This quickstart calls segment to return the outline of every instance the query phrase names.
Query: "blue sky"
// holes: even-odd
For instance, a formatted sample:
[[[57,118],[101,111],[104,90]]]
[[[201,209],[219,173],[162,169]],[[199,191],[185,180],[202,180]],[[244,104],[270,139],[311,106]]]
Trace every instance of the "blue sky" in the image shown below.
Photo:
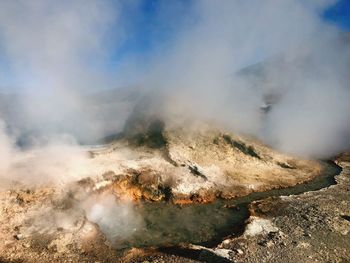
[[[121,20],[125,22],[128,31],[126,39],[120,47],[111,55],[110,60],[111,65],[117,65],[122,62],[123,58],[127,57],[131,54],[137,56],[146,57],[158,49],[170,42],[177,32],[181,31],[181,26],[191,20],[195,20],[192,11],[193,0],[162,1],[160,0],[140,0],[137,8],[131,8],[127,1],[122,5]]]
[[[348,31],[350,30],[350,0],[341,0],[337,2],[337,3],[327,10],[325,12],[323,15],[324,19],[329,22],[332,23],[345,30]]]
[[[195,1],[191,0],[161,1],[163,0],[143,0],[133,1],[123,0],[117,3],[116,9],[121,9],[120,16],[120,20],[123,21],[124,37],[120,45],[115,45],[116,39],[120,37],[117,32],[119,29],[118,24],[111,26],[107,35],[106,48],[108,55],[102,61],[96,62],[95,58],[90,58],[91,63],[91,67],[101,71],[116,72],[129,58],[136,58],[146,65],[149,58],[172,42],[173,38],[186,27],[196,22],[196,16],[192,8]],[[320,15],[322,19],[345,31],[350,31],[350,0],[339,0],[330,8]],[[1,50],[1,41],[0,43],[0,88],[6,86],[16,86],[16,79],[6,58]],[[111,0],[112,4],[115,1]]]
[[[141,0],[141,7],[138,13],[130,14],[130,10],[125,9],[124,12],[126,17],[133,15],[132,28],[133,32],[120,49],[113,55],[113,60],[117,61],[129,53],[137,53],[141,55],[144,55],[154,50],[159,43],[165,41],[173,36],[179,30],[174,30],[181,25],[179,25],[181,21],[169,19],[169,24],[159,24],[160,18],[160,10],[164,11],[164,2],[168,3],[172,1],[150,0]],[[335,4],[324,12],[321,16],[325,21],[338,27],[345,31],[350,31],[350,0],[338,0]],[[183,19],[191,19],[191,6],[194,2],[190,0],[179,0],[177,5],[172,5],[172,16],[177,16]],[[177,25],[172,24],[174,21]],[[138,17],[135,19],[135,14]]]
[[[193,11],[194,0],[161,1],[163,0],[139,0],[140,4],[137,9],[133,9],[127,4],[122,5],[122,21],[128,21],[126,29],[130,32],[121,46],[110,54],[106,67],[107,70],[116,70],[127,60],[132,56],[137,56],[143,63],[147,63],[147,59],[169,43],[181,30],[182,25],[188,25],[196,21],[195,13]],[[320,15],[323,20],[330,24],[334,25],[344,31],[350,31],[350,0],[338,0],[333,6]]]

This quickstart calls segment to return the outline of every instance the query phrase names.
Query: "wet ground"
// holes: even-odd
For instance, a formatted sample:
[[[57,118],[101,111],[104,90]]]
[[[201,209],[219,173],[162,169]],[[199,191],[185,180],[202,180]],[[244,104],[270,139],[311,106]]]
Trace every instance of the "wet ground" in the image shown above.
[[[169,202],[143,202],[136,207],[137,213],[141,215],[144,220],[144,226],[135,232],[130,239],[122,241],[117,235],[115,238],[117,248],[134,247],[149,247],[172,246],[184,243],[200,244],[212,246],[222,241],[223,237],[236,234],[237,235],[244,231],[245,222],[250,216],[248,209],[249,204],[254,201],[270,197],[285,195],[293,195],[300,194],[304,192],[318,190],[329,186],[335,184],[334,176],[340,173],[341,168],[333,163],[324,163],[325,170],[323,174],[308,182],[284,189],[276,189],[260,193],[252,193],[247,196],[231,200],[224,200],[218,199],[212,203],[206,204],[176,205]]]
[[[329,240],[339,247],[340,258],[346,258],[347,234],[346,229],[350,212],[344,210],[349,205],[348,184],[335,184],[334,176],[342,170],[332,163],[328,163],[326,172],[309,182],[285,189],[273,190],[261,193],[255,193],[233,200],[218,200],[209,204],[175,205],[169,202],[141,202],[133,208],[143,217],[143,225],[127,238],[123,239],[116,235],[113,240],[113,228],[109,232],[109,241],[99,226],[88,221],[74,206],[70,208],[67,203],[57,203],[53,198],[55,191],[49,189],[10,191],[1,194],[1,224],[0,229],[3,239],[0,245],[0,262],[143,262],[147,260],[151,262],[225,262],[233,260],[237,262],[284,262],[282,258],[278,258],[281,250],[286,248],[292,260],[293,256],[290,250],[310,249],[306,252],[315,259],[315,254],[320,253],[334,260],[336,253],[332,250],[331,254],[326,235],[332,238]],[[245,236],[246,227],[251,224],[252,216],[266,218],[277,230],[271,234],[267,231],[252,237]],[[340,210],[333,215],[330,211],[338,206]],[[56,209],[46,209],[50,205],[55,205]],[[307,191],[323,189],[323,190],[301,194]],[[299,262],[318,262],[316,261],[304,261],[302,257]],[[282,195],[287,196],[292,194],[295,196],[278,198]],[[328,209],[325,213],[321,212],[324,207]],[[28,230],[32,230],[31,235],[27,235]],[[338,230],[329,230],[338,226]],[[193,244],[202,245],[195,248]],[[317,238],[323,239],[318,243]],[[309,239],[307,246],[305,239]],[[310,232],[312,237],[307,236]]]

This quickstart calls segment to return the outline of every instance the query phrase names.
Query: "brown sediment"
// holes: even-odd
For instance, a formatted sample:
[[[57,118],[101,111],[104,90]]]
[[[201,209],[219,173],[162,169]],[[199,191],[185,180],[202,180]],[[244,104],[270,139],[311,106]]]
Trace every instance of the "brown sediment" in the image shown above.
[[[161,134],[155,133],[142,138],[140,145],[129,146],[124,142],[115,142],[108,151],[101,151],[92,158],[91,162],[99,168],[102,175],[77,181],[78,187],[71,190],[77,196],[79,192],[79,187],[84,189],[87,196],[94,194],[98,195],[111,193],[118,199],[126,199],[138,202],[143,200],[156,203],[163,201],[170,206],[174,204],[181,205],[180,210],[184,210],[192,204],[206,204],[211,205],[218,199],[235,199],[254,193],[263,192],[269,190],[290,187],[312,180],[323,172],[323,166],[320,162],[300,159],[279,153],[253,139],[235,135],[229,135],[216,131],[205,131],[197,132],[182,130],[168,130]],[[31,251],[33,258],[29,262],[38,261],[40,257],[35,249],[22,247],[31,245],[31,238],[14,240],[13,235],[19,235],[23,218],[27,216],[27,210],[36,206],[41,207],[44,201],[57,206],[44,191],[42,199],[40,191],[32,192],[16,192],[15,204],[9,202],[6,193],[1,201],[5,217],[1,218],[4,225],[0,227],[6,234],[4,239],[14,243],[12,251],[20,251],[20,256],[11,256],[11,252],[5,253],[6,259],[17,260],[26,259],[26,250]],[[100,238],[89,238],[89,234],[81,241],[80,230],[51,230],[56,234],[55,238],[64,244],[69,244],[65,250],[76,262],[80,259],[88,260],[92,258],[98,260],[103,259],[103,254],[109,254],[108,260],[112,261],[121,260],[121,255],[115,254],[113,246],[103,239],[101,231],[96,225],[91,234]],[[126,262],[130,259],[153,256],[144,250],[134,249],[125,254]],[[272,214],[262,202],[253,204],[255,208],[249,211],[254,215]],[[49,252],[59,255],[66,259],[62,253],[49,250],[42,262],[54,261]],[[38,235],[38,240],[43,244],[40,250],[45,250],[44,234]],[[59,209],[69,209],[69,201],[64,205],[59,205]],[[234,206],[223,206],[222,209],[238,209]],[[118,154],[127,147],[127,154]],[[221,242],[223,236],[218,235],[217,239]],[[11,247],[11,242],[5,245]]]
[[[8,193],[1,193],[1,199],[4,214],[2,219],[3,224],[1,227],[6,244],[0,244],[0,247],[4,249],[1,255],[3,261],[11,261],[20,260],[28,262],[48,262],[57,261],[59,256],[62,260],[72,259],[75,261],[88,261],[92,259],[96,261],[107,262],[129,262],[135,260],[136,262],[151,259],[157,260],[161,259],[167,262],[175,261],[173,262],[182,262],[192,257],[205,259],[209,255],[204,255],[206,251],[205,247],[198,252],[188,248],[187,254],[178,255],[179,251],[174,250],[162,250],[163,252],[176,254],[163,254],[158,252],[154,249],[134,249],[122,251],[116,251],[114,247],[106,241],[103,234],[96,225],[92,225],[93,230],[83,235],[81,229],[86,229],[86,225],[71,231],[59,229],[53,230],[55,235],[47,236],[40,234],[29,237],[20,237],[22,226],[17,222],[21,222],[20,218],[26,215],[27,210],[38,205],[42,206],[45,202],[48,203],[52,202],[51,197],[53,189],[39,189],[31,191],[14,191],[12,194]],[[287,203],[279,198],[270,198],[260,201],[254,202],[249,206],[251,215],[268,218],[272,216],[279,216],[283,219],[283,211],[288,208]],[[136,200],[147,199],[146,195],[139,189],[138,181],[132,180],[132,176],[117,176],[116,185],[111,184],[98,190],[102,193],[106,191],[116,192],[122,190],[129,196],[134,196]],[[90,189],[94,188],[94,182],[88,179],[84,179],[78,183],[83,187]],[[236,239],[232,238],[233,231],[231,228],[230,237],[230,243],[226,246],[231,249],[230,245],[234,243]],[[237,209],[237,206],[226,205],[222,209]],[[219,236],[216,244],[221,242],[224,237],[228,236],[227,232],[224,236]],[[342,209],[344,216],[349,215],[348,211]],[[141,180],[147,185],[149,182],[147,178]],[[116,179],[112,173],[109,174],[111,180]],[[212,192],[209,196],[212,198],[218,198]],[[155,181],[154,177],[151,177],[151,186]],[[11,195],[17,201],[12,204]],[[18,235],[18,239],[13,238],[14,234]],[[240,228],[244,231],[244,223]],[[329,221],[322,221],[324,225]],[[136,171],[130,171],[132,175]],[[201,193],[205,196],[205,190]],[[12,221],[12,217],[17,219]],[[236,234],[240,231],[234,231]]]
[[[98,167],[107,171],[102,177],[109,183],[98,191],[110,190],[117,196],[128,196],[133,200],[145,200],[154,202],[163,201],[171,201],[176,204],[209,203],[218,198],[223,199],[232,199],[247,195],[253,192],[260,192],[275,188],[281,188],[293,186],[313,179],[322,172],[322,165],[316,161],[297,158],[280,153],[270,148],[253,138],[212,129],[210,125],[205,125],[195,129],[177,127],[169,129],[159,122],[144,122],[145,127],[138,127],[137,132],[115,142],[105,150],[99,150],[91,161]],[[134,137],[142,139],[134,141]],[[126,157],[122,155],[126,151]]]
[[[305,178],[302,180],[291,183],[281,182],[281,184],[263,185],[253,189],[237,185],[227,187],[223,187],[223,189],[200,189],[194,193],[185,194],[183,193],[171,193],[171,188],[166,188],[161,181],[160,177],[152,171],[148,170],[143,170],[139,171],[133,170],[129,170],[129,174],[119,175],[110,178],[112,184],[109,184],[105,187],[98,190],[99,191],[109,191],[114,194],[117,198],[122,198],[127,197],[132,200],[137,201],[141,200],[154,202],[165,201],[170,201],[175,204],[184,205],[200,203],[202,204],[214,202],[217,198],[221,199],[228,200],[237,198],[248,195],[254,192],[262,192],[274,189],[281,189],[291,187],[308,182],[321,174],[322,170],[320,169],[318,173],[314,172],[313,177]]]
[[[203,204],[210,203],[215,201],[217,197],[216,194],[210,191],[207,192],[203,191],[196,194],[188,195],[181,195],[179,194],[175,196],[173,196],[171,200],[173,204],[185,205],[192,204]]]
[[[137,201],[149,201],[153,202],[166,201],[170,201],[174,204],[184,205],[193,204],[204,204],[213,202],[217,199],[229,200],[248,195],[254,192],[264,192],[273,189],[282,189],[305,183],[320,175],[315,173],[313,177],[297,182],[288,184],[284,183],[277,185],[265,185],[252,189],[240,186],[236,186],[224,187],[220,190],[216,189],[201,189],[194,193],[187,194],[181,193],[171,193],[171,188],[165,188],[159,178],[159,176],[147,170],[138,172],[131,169],[130,174],[116,175],[109,179],[110,183],[106,186],[99,189],[95,192],[110,192],[115,195],[118,199],[122,199],[126,197],[130,200]],[[91,183],[93,182],[88,183],[86,178],[78,182],[83,186],[92,188]]]

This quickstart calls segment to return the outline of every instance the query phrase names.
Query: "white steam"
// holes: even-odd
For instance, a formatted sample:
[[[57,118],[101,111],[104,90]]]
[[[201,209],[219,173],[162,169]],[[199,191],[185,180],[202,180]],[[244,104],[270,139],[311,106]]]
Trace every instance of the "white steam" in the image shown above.
[[[154,70],[147,82],[149,86],[154,86],[165,92],[162,112],[170,122],[180,118],[210,119],[238,132],[254,134],[280,150],[295,154],[311,157],[326,157],[349,148],[350,144],[347,138],[350,132],[349,117],[349,75],[350,49],[348,44],[341,41],[342,36],[338,29],[327,25],[320,15],[324,9],[335,1],[301,1],[297,0],[275,1],[271,0],[263,1],[256,0],[246,1],[195,1],[195,9],[198,15],[197,21],[189,26],[172,44],[172,48],[155,63]],[[270,97],[275,98],[270,112],[266,115],[262,114],[261,109]]]
[[[13,161],[14,149],[13,143],[6,133],[5,130],[5,126],[4,122],[0,119],[0,146],[1,144],[0,151],[0,155],[1,159],[0,166],[0,176],[3,175],[3,176],[9,171],[12,161]]]
[[[2,62],[0,66],[5,64],[15,82],[6,85],[17,86],[14,92],[20,93],[19,99],[15,101],[16,105],[9,105],[10,111],[16,113],[11,115],[10,122],[21,136],[33,133],[37,136],[46,136],[68,132],[73,135],[79,140],[95,140],[122,128],[117,117],[113,122],[105,120],[114,117],[116,110],[120,115],[124,114],[124,105],[116,106],[111,102],[107,105],[97,105],[87,94],[99,90],[113,87],[116,77],[110,73],[106,73],[104,64],[108,54],[107,49],[118,49],[123,39],[124,32],[123,25],[119,22],[119,1],[87,1],[79,0],[47,1],[43,0],[31,1],[20,0],[16,1],[5,0],[0,2],[0,47]],[[0,87],[5,85],[7,71],[0,73]],[[113,32],[113,42],[108,36]],[[118,23],[118,27],[111,26]],[[117,101],[119,96],[114,96]]]
[[[1,188],[6,188],[17,184],[26,186],[39,185],[65,184],[69,182],[93,175],[94,171],[86,151],[76,144],[76,142],[69,136],[62,136],[48,142],[47,144],[38,146],[27,150],[21,150],[16,147],[13,141],[4,130],[4,126],[1,122],[0,137],[0,142],[1,146],[0,151],[1,160],[0,165],[0,174]]]
[[[349,116],[349,69],[350,53],[347,42],[342,42],[340,30],[325,23],[319,14],[336,1],[328,0],[317,1],[285,0],[216,1],[204,0],[189,3],[186,9],[178,8],[177,4],[160,5],[157,26],[168,25],[176,33],[163,44],[158,43],[162,52],[153,52],[153,59],[142,65],[144,57],[138,60],[132,55],[131,60],[138,64],[133,72],[133,66],[126,62],[127,76],[140,80],[140,85],[151,90],[162,91],[151,94],[155,100],[160,99],[162,103],[154,102],[155,110],[164,115],[169,123],[184,119],[205,119],[239,132],[253,134],[276,148],[290,153],[313,157],[327,157],[350,147],[347,137],[350,133]],[[52,179],[61,173],[53,167],[74,162],[86,168],[85,159],[75,143],[69,142],[67,148],[53,139],[67,133],[76,136],[78,141],[101,138],[121,129],[129,104],[123,100],[118,107],[113,102],[115,97],[106,95],[112,102],[102,106],[95,97],[86,96],[86,91],[96,91],[112,86],[121,75],[104,68],[104,59],[116,50],[127,36],[127,23],[121,13],[123,3],[119,1],[23,1],[4,1],[0,2],[0,44],[3,61],[10,68],[17,85],[27,94],[6,106],[16,113],[3,116],[13,138],[9,140],[3,127],[1,131],[1,174],[15,167],[18,172],[10,174],[16,179],[19,172],[26,173],[19,160],[31,160],[33,167],[31,174],[48,175],[44,168],[34,168],[36,161],[42,158],[53,170]],[[17,134],[21,137],[29,137],[34,148],[25,153],[19,151],[13,144]],[[262,115],[261,106],[272,102],[271,111]],[[71,173],[87,174],[84,169],[66,168]],[[178,21],[180,11],[187,10],[182,20]],[[43,152],[37,151],[41,143],[45,145]],[[129,6],[136,9],[140,6],[134,2]],[[50,161],[49,155],[60,161]],[[113,31],[113,42],[109,37]]]
[[[86,215],[87,219],[97,224],[106,236],[112,243],[129,238],[134,233],[142,227],[143,227],[143,221],[141,215],[135,211],[135,208],[132,202],[127,200],[120,201],[118,202],[113,195],[101,195],[103,196],[89,198],[83,203],[82,208],[86,211]]]

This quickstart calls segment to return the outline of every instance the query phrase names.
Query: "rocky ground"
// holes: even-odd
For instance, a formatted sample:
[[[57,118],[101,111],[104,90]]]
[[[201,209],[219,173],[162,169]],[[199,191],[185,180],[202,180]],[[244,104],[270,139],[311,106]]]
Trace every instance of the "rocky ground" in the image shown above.
[[[136,200],[143,199],[154,201],[166,200],[170,198],[172,202],[180,204],[211,202],[217,197],[227,199],[238,197],[254,192],[290,186],[310,180],[321,173],[323,168],[319,162],[297,158],[282,154],[267,147],[257,140],[246,136],[242,136],[213,129],[207,125],[200,124],[192,129],[166,129],[157,121],[152,123],[141,133],[137,133],[130,137],[117,141],[105,149],[93,152],[94,162],[107,170],[104,177],[105,184],[114,187],[117,192],[126,192]]]
[[[339,165],[344,169],[336,178],[337,184],[321,190],[294,196],[286,196],[275,198],[270,198],[254,202],[250,206],[251,216],[248,221],[243,235],[236,237],[224,239],[217,247],[209,248],[194,246],[187,246],[171,252],[180,255],[186,254],[185,258],[180,256],[173,262],[193,262],[192,258],[196,258],[196,262],[300,262],[350,262],[350,160],[339,159]],[[147,260],[157,262],[167,262],[168,255],[161,254],[146,258]]]
[[[326,189],[294,196],[267,199],[254,202],[249,207],[251,215],[243,235],[228,237],[215,248],[184,244],[177,247],[139,249],[135,248],[116,249],[116,245],[109,237],[116,234],[125,238],[142,225],[134,209],[140,199],[155,202],[164,201],[182,205],[210,202],[217,198],[233,198],[253,192],[290,186],[312,179],[323,171],[323,166],[319,162],[294,158],[274,151],[254,139],[202,127],[193,131],[166,129],[160,123],[155,122],[145,132],[133,134],[102,149],[91,151],[89,160],[86,164],[91,176],[63,184],[34,186],[18,185],[0,192],[0,262],[187,262],[325,262],[349,262],[350,237],[349,183],[350,165],[348,155],[337,159],[344,171],[337,177],[337,184]],[[119,227],[118,233],[113,233],[115,226]],[[111,205],[111,200],[120,202]]]

